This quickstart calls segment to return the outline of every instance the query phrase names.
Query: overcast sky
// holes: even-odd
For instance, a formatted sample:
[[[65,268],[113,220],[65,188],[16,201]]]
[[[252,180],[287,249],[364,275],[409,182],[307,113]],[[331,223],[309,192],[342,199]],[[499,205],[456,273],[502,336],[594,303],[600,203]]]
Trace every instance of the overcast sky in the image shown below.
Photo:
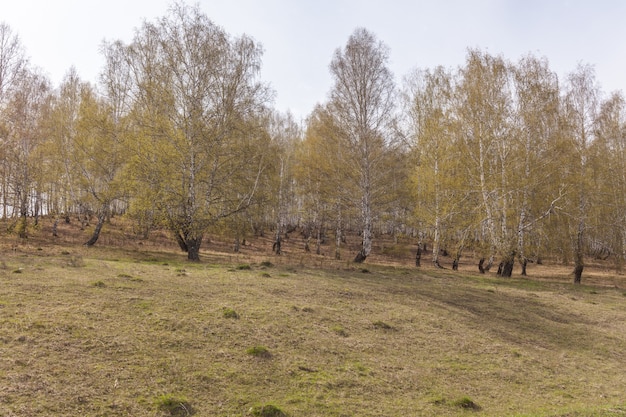
[[[551,68],[562,79],[580,63],[595,65],[597,78],[605,92],[626,91],[626,0],[300,0],[188,0],[189,4],[197,4],[210,19],[232,35],[248,34],[264,46],[262,79],[272,86],[276,93],[275,107],[281,111],[289,110],[298,118],[306,117],[317,102],[324,102],[331,87],[328,65],[336,48],[343,46],[356,27],[366,27],[389,47],[391,52],[390,67],[398,83],[414,68],[430,68],[440,65],[451,68],[463,65],[468,47],[477,48],[513,61],[528,53],[548,58]],[[166,14],[172,0],[0,0],[0,17],[20,38],[32,63],[49,75],[54,85],[58,85],[70,67],[74,66],[83,80],[95,82],[103,62],[99,49],[103,40],[131,40],[135,29],[145,20],[151,21]]]

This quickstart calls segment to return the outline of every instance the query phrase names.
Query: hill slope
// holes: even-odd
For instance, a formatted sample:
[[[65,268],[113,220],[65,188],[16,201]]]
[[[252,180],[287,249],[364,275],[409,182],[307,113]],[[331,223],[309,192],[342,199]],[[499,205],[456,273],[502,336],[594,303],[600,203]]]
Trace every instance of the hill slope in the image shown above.
[[[487,276],[393,266],[369,265],[360,270],[346,265],[329,269],[279,265],[242,258],[230,258],[208,253],[202,263],[189,264],[173,253],[56,247],[3,254],[0,282],[0,416],[198,415],[211,416],[271,415],[270,403],[290,416],[450,416],[472,414],[490,416],[626,416],[626,350],[626,293],[615,288],[575,286],[554,281],[502,280]]]

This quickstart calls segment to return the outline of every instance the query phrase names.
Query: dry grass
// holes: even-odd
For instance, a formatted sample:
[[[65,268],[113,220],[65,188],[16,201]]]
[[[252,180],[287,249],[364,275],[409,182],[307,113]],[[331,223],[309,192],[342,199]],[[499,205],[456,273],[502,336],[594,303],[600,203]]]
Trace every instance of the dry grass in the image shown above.
[[[225,416],[261,415],[262,409],[290,416],[535,416],[626,416],[626,349],[626,299],[622,277],[599,271],[593,286],[573,286],[558,273],[548,275],[549,267],[532,266],[533,279],[502,280],[489,275],[395,265],[367,264],[368,273],[346,262],[332,262],[316,256],[267,257],[257,252],[237,256],[205,252],[202,263],[188,264],[179,253],[53,245],[42,247],[23,245],[16,251],[4,249],[0,274],[0,416],[165,416],[170,415]],[[264,347],[266,355],[249,354],[255,348]]]

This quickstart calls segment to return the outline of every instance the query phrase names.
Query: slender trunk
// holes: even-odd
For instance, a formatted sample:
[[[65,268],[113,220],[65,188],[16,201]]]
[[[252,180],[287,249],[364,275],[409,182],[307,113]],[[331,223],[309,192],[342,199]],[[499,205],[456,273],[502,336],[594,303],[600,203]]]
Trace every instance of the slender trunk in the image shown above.
[[[342,217],[341,208],[339,207],[338,206],[337,211],[338,215],[336,227],[335,238],[335,257],[336,261],[341,259],[341,255],[340,251],[342,235]]]
[[[89,247],[95,245],[98,239],[104,223],[106,219],[106,211],[107,211],[104,207],[100,212],[98,216],[98,220],[93,233],[91,237],[84,245]]]
[[[437,267],[441,267],[439,262],[440,246],[440,220],[437,207],[436,207],[437,213],[435,219],[435,223],[433,243],[432,254],[432,263]],[[438,197],[435,197],[436,202]],[[437,206],[437,202],[436,205]]]
[[[528,262],[526,258],[522,258],[521,263],[522,270],[521,273],[522,276],[527,276],[527,264]]]
[[[23,239],[27,239],[27,227],[28,205],[28,201],[27,194],[25,191],[20,197],[20,219],[18,229],[18,234],[19,238]]]
[[[362,198],[362,210],[363,222],[362,243],[362,247],[355,257],[354,262],[359,263],[364,262],[371,252],[372,244],[372,224],[373,222],[371,210],[371,205],[369,191],[369,186],[366,186],[364,194]]]
[[[316,254],[319,255],[321,254],[322,234],[322,226],[321,222],[318,226],[316,236]]]
[[[482,273],[489,270],[493,264],[494,256],[496,249],[498,246],[498,240],[496,235],[494,218],[490,200],[490,193],[487,187],[485,167],[485,156],[486,150],[482,138],[479,138],[479,155],[480,183],[482,200],[485,210],[487,231],[489,235],[490,243],[490,250],[488,262],[486,266],[484,266],[485,259],[482,259],[482,263],[479,266],[479,271]]]
[[[282,240],[281,238],[280,231],[277,231],[275,240],[272,247],[273,253],[274,251],[276,255],[281,255],[281,244]]]
[[[583,270],[584,268],[584,253],[583,242],[584,220],[580,219],[578,227],[578,230],[575,247],[574,259],[575,265],[573,273],[574,275],[574,284],[581,284]]]
[[[278,188],[278,216],[276,224],[276,231],[275,240],[273,244],[273,250],[277,255],[281,255],[281,239],[282,227],[285,222],[285,216],[283,208],[283,192],[284,170],[284,161],[281,157],[280,162],[279,187]]]

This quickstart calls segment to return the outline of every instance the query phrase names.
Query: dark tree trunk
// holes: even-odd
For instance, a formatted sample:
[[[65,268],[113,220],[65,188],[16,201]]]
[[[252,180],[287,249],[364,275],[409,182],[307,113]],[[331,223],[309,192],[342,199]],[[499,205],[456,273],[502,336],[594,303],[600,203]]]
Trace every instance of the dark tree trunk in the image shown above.
[[[573,272],[574,276],[574,283],[577,284],[581,284],[583,269],[584,271],[584,265],[580,264],[581,265],[576,265]]]
[[[280,234],[277,234],[274,242],[272,248],[273,252],[277,255],[281,255],[281,239]]]
[[[579,231],[577,238],[577,245],[575,251],[574,257],[575,267],[573,272],[574,276],[574,284],[581,284],[582,279],[582,275],[584,268],[583,240],[583,235],[582,231]],[[583,230],[583,227],[579,225],[579,230]]]
[[[478,265],[479,271],[482,274],[484,274],[486,271],[484,267],[485,258],[481,258]]]
[[[98,216],[98,220],[93,233],[91,237],[84,245],[90,247],[94,245],[96,245],[95,244],[99,238],[99,236],[106,218],[106,211],[103,210]]]
[[[512,276],[513,266],[514,268],[515,252],[511,253],[503,259],[499,265],[497,276],[506,277],[508,278]]]
[[[521,273],[522,276],[527,276],[527,266],[528,260],[525,258],[524,258],[521,263],[522,270]]]
[[[26,214],[22,214],[18,223],[18,237],[21,239],[27,239],[28,237],[27,228],[28,230],[28,223]]]
[[[452,268],[454,271],[458,271],[459,261],[459,257],[455,257],[452,264]]]
[[[189,250],[185,237],[178,231],[174,233],[175,235],[176,240],[181,250],[182,251],[187,253],[190,251]]]
[[[420,246],[418,244],[418,246],[415,259],[415,265],[416,267],[420,267],[421,265],[421,257],[422,251]]]
[[[362,263],[366,260],[367,256],[367,255],[364,254],[364,250],[362,250],[358,252],[354,260],[355,263]]]
[[[515,260],[511,259],[504,262],[503,261],[503,266],[501,274],[502,277],[511,277],[514,265],[514,261]]]
[[[193,261],[200,261],[199,253],[203,237],[202,236],[195,238],[188,238],[186,241],[186,245],[188,249],[188,260]]]

